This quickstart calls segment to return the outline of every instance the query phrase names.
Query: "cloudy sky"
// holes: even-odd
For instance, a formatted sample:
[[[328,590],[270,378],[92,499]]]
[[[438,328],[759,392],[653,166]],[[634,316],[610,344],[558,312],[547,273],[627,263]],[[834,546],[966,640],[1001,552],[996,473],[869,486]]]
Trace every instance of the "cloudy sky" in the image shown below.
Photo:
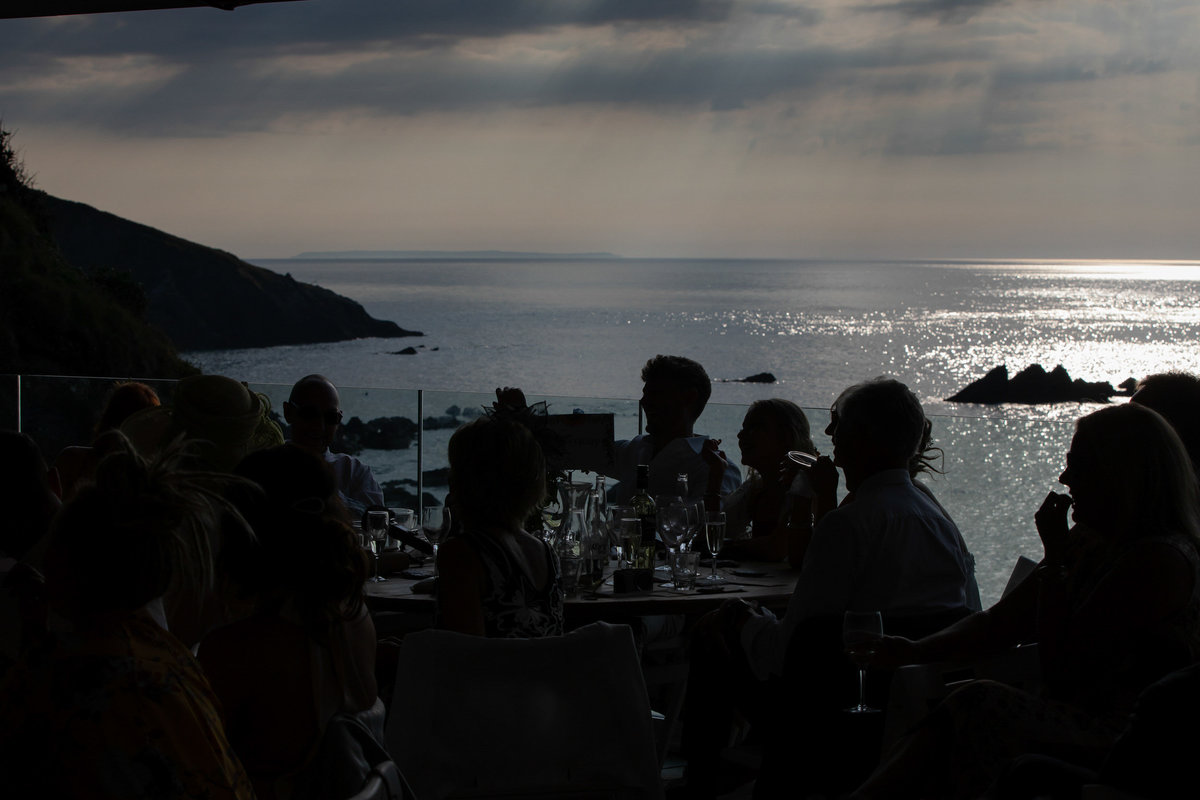
[[[285,257],[305,250],[416,249],[605,250],[631,256],[699,256],[1200,259],[1200,1],[1148,0],[307,0],[222,11],[191,9],[0,22],[0,116],[41,188],[248,257]]]

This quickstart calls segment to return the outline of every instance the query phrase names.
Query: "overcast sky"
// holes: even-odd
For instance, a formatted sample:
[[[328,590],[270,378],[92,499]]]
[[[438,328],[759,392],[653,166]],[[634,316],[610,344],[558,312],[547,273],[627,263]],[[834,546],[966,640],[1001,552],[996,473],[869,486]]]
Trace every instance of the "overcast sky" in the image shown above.
[[[414,249],[606,250],[629,256],[714,256],[970,258],[1200,258],[1200,0],[898,0],[304,0],[222,11],[189,9],[0,22],[0,116],[41,188],[248,257],[285,257],[305,250]]]

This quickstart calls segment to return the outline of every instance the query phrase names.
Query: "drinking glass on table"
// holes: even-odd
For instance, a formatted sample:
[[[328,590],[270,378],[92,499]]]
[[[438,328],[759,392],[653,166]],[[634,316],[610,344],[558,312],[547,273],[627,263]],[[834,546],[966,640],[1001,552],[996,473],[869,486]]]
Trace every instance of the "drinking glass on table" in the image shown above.
[[[701,580],[705,585],[712,586],[723,582],[724,578],[717,574],[716,568],[717,564],[717,556],[724,541],[726,528],[726,512],[713,512],[708,514],[705,526],[706,543],[712,556],[711,574]]]
[[[674,498],[674,502],[668,505],[658,507],[657,522],[659,536],[670,552],[674,552],[677,548],[681,539],[686,535],[688,527],[688,514],[685,504],[678,498]]]
[[[621,561],[618,565],[626,568],[633,567],[636,555],[641,545],[641,520],[635,516],[621,518],[619,522],[619,528],[621,547]]]
[[[683,504],[686,514],[687,526],[679,538],[679,550],[685,552],[693,550],[693,543],[705,528],[707,513],[703,500],[685,500]]]
[[[846,611],[844,616],[843,635],[843,642],[846,653],[858,666],[859,678],[859,700],[857,705],[845,710],[849,713],[876,713],[880,711],[865,704],[865,678],[866,668],[870,658],[875,652],[883,632],[881,613],[877,611],[871,612]]]
[[[437,573],[437,562],[438,546],[445,533],[449,531],[451,523],[449,506],[427,506],[422,509],[421,529],[425,537],[433,547],[434,572]]]
[[[381,582],[386,580],[380,573],[380,565],[386,543],[389,518],[388,511],[367,511],[367,534],[370,538],[372,549],[375,556],[375,569],[374,576],[368,580],[372,582]]]

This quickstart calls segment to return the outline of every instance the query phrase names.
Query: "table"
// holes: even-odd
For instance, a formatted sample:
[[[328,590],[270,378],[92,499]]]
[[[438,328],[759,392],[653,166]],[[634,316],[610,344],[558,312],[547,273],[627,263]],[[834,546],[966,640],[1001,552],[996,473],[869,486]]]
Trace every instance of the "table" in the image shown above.
[[[606,574],[606,581],[594,592],[584,592],[565,600],[565,615],[568,629],[596,620],[618,621],[624,617],[643,615],[668,615],[683,614],[693,619],[718,607],[727,599],[742,599],[773,608],[785,607],[795,588],[798,572],[784,563],[762,563],[742,562],[736,567],[721,567],[717,570],[727,581],[727,590],[715,593],[703,593],[699,591],[679,592],[666,589],[657,581],[650,592],[615,594],[609,578],[612,570]],[[368,606],[374,612],[402,612],[433,615],[436,604],[433,595],[413,593],[412,589],[419,579],[393,575],[383,582],[366,584],[365,590]],[[763,572],[761,576],[736,575],[733,570]]]

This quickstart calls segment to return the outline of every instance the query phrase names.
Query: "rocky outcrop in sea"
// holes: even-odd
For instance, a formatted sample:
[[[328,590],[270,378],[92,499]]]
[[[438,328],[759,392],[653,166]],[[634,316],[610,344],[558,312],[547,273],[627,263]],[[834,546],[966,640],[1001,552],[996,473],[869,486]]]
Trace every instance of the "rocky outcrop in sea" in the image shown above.
[[[1121,390],[1115,389],[1110,382],[1091,382],[1072,378],[1061,364],[1048,372],[1039,364],[1033,364],[1022,370],[1010,379],[1006,365],[995,367],[982,378],[971,383],[949,398],[947,402],[986,404],[1016,403],[1021,404],[1046,404],[1070,402],[1087,402],[1106,403],[1113,397],[1130,393],[1129,386],[1137,384],[1132,378],[1121,383]]]

